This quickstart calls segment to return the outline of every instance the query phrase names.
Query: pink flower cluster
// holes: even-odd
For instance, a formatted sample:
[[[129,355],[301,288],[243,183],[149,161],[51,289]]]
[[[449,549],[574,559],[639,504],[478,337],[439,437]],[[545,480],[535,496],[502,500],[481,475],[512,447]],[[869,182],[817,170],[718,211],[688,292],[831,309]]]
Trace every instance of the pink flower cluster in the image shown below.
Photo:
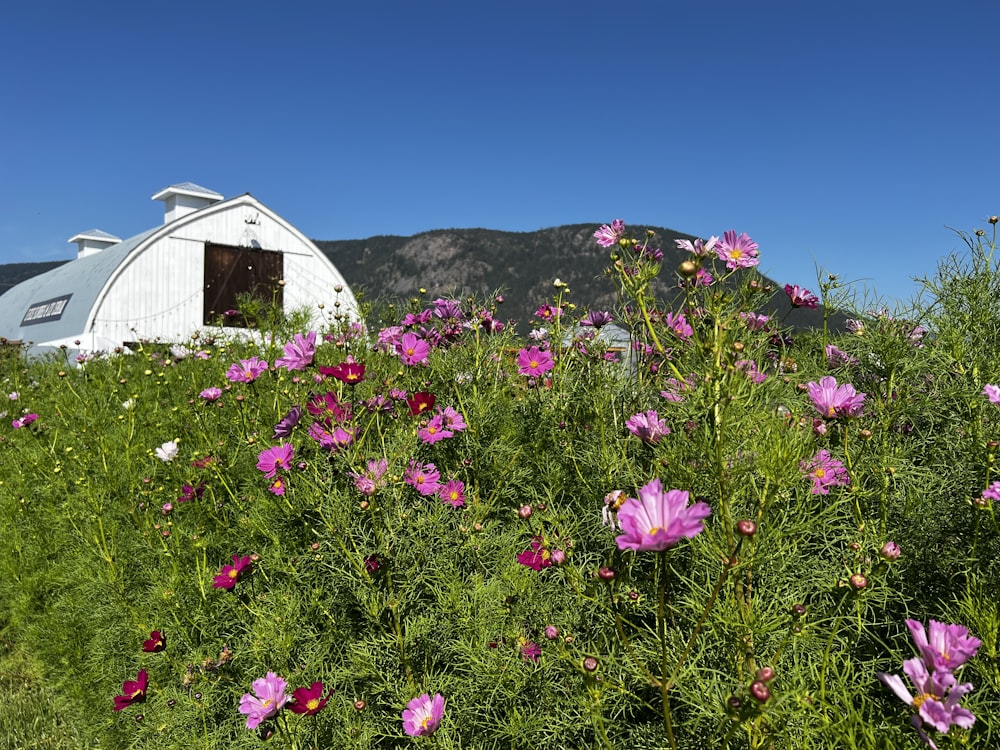
[[[839,486],[848,486],[850,482],[850,477],[843,463],[833,458],[827,450],[820,450],[811,460],[800,462],[800,468],[803,474],[812,480],[812,494],[828,495],[830,487]]]
[[[926,731],[927,726],[944,734],[954,725],[967,730],[975,723],[975,717],[971,711],[959,705],[960,700],[973,689],[972,683],[959,683],[955,672],[967,661],[975,656],[981,644],[980,640],[971,636],[966,628],[960,625],[946,624],[931,620],[927,632],[921,622],[907,619],[906,623],[921,656],[904,661],[903,670],[916,691],[916,695],[911,694],[901,677],[893,674],[879,673],[879,679],[902,700],[917,712],[910,720],[922,740],[932,748],[937,747]]]

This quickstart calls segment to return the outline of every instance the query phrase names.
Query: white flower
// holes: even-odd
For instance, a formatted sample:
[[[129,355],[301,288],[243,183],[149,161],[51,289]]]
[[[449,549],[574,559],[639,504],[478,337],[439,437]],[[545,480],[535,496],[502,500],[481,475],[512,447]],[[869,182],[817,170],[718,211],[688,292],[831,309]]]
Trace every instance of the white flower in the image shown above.
[[[155,451],[156,456],[165,462],[171,462],[178,454],[178,444],[174,441],[169,441],[164,443],[158,448]]]
[[[131,398],[126,401],[122,403],[122,408],[128,410],[134,408],[135,400]]]
[[[15,391],[12,391],[8,396],[9,400],[14,401],[18,400],[19,398],[19,392]]]

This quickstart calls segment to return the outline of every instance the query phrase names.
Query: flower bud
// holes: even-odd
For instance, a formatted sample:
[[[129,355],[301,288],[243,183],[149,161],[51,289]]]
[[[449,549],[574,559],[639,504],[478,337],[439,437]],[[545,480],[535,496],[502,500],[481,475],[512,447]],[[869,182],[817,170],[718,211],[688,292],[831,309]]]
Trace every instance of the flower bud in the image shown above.
[[[767,685],[762,681],[756,680],[750,684],[750,692],[754,699],[761,703],[765,703],[771,697],[771,693]]]
[[[893,541],[887,541],[880,550],[880,556],[887,561],[893,561],[899,558],[901,554],[901,550],[898,544]]]
[[[548,625],[544,630],[544,634],[547,640],[554,640],[558,637],[559,633],[558,629],[553,625]]]
[[[995,225],[1000,221],[1000,217],[993,215],[994,216],[990,216],[988,220],[990,224]]]
[[[849,578],[849,582],[852,588],[856,590],[860,590],[866,587],[868,582],[866,577],[861,574],[854,574]]]
[[[531,505],[523,505],[518,509],[518,514],[521,519],[527,519],[531,517],[533,513],[533,509]]]
[[[603,581],[609,582],[613,580],[616,576],[616,572],[611,567],[604,566],[599,569],[598,573],[598,577]]]
[[[550,559],[552,563],[556,565],[560,565],[564,563],[566,559],[566,554],[564,550],[557,548],[550,551]]]
[[[807,609],[804,604],[798,603],[793,605],[791,609],[793,616],[798,617],[796,618],[805,616]]]
[[[727,700],[727,705],[730,710],[735,711],[739,711],[742,706],[742,701],[739,697],[735,696],[730,696]]]
[[[361,712],[365,710],[367,706],[366,702],[361,699],[354,701],[353,706],[356,711]]]
[[[737,530],[740,535],[749,538],[754,536],[756,532],[756,525],[752,520],[744,519],[737,522]]]
[[[684,260],[679,266],[678,270],[681,276],[688,278],[694,276],[697,272],[697,264],[690,260]]]
[[[588,672],[593,672],[597,670],[599,666],[599,662],[597,658],[592,656],[588,656],[584,658],[582,663],[583,669]]]
[[[756,679],[765,683],[771,681],[775,675],[774,669],[770,667],[761,667],[755,674]]]

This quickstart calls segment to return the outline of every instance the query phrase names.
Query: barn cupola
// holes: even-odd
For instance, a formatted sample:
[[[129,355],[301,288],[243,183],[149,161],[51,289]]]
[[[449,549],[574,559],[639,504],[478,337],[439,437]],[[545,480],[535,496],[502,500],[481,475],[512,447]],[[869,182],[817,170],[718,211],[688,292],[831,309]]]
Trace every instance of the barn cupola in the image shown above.
[[[78,248],[78,258],[82,258],[99,252],[122,241],[121,238],[98,229],[93,229],[78,234],[69,239],[68,242],[77,244]]]
[[[211,190],[189,182],[169,186],[152,196],[152,200],[162,200],[165,204],[165,212],[164,223],[168,224],[175,220],[213,204],[223,200],[224,196]]]

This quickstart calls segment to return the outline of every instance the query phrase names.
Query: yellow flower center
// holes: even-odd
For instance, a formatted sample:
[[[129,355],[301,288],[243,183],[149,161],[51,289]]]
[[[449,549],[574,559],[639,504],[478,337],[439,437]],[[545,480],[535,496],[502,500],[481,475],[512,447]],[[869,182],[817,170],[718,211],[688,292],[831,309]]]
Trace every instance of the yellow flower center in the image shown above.
[[[534,369],[536,369],[539,365],[538,361],[532,360],[529,363],[529,368]]]
[[[662,527],[653,527],[647,532],[650,536],[654,535],[661,531],[662,531]]]
[[[457,501],[459,498],[459,492],[452,490],[449,495],[451,501]]]
[[[318,698],[314,698],[307,701],[306,706],[307,710],[313,711],[317,709],[319,705],[320,701]]]
[[[238,570],[234,569],[230,570],[228,574],[228,575],[231,579],[235,579],[239,576]]]
[[[935,695],[928,693],[924,693],[914,697],[913,704],[914,709],[919,710],[920,706],[927,700],[931,699],[935,699]]]
[[[414,355],[415,351],[413,348],[408,348],[406,351],[407,355],[412,356]]]
[[[814,476],[821,479],[825,477],[826,473],[824,469],[820,467],[817,467],[814,472]]]

